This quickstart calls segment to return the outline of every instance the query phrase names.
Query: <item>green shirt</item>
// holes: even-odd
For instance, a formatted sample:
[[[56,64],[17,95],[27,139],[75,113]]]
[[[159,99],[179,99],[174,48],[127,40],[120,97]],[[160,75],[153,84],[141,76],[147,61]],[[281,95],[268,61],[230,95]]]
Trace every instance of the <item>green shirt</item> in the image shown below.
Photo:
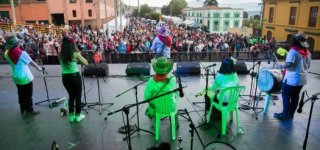
[[[62,74],[68,74],[80,72],[79,71],[77,64],[78,60],[81,64],[87,65],[88,64],[87,60],[83,58],[79,52],[74,52],[73,55],[72,61],[68,62],[67,65],[62,62],[62,60],[60,60],[61,70],[62,68]]]
[[[221,74],[219,73],[216,77],[213,83],[211,90],[214,91],[218,90],[219,89],[220,91],[228,87],[236,86],[240,84],[240,81],[238,76],[237,73],[227,74]],[[220,92],[217,96],[217,97],[220,101]]]

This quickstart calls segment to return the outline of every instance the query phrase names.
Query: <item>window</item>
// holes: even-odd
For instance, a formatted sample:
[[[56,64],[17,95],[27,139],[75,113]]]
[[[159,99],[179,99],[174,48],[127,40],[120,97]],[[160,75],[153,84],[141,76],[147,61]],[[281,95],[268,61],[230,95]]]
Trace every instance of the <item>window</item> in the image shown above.
[[[224,16],[225,18],[229,18],[230,16],[230,14],[229,13],[225,13]]]
[[[92,0],[86,0],[86,3],[92,3],[94,1]]]
[[[287,42],[292,42],[293,38],[293,35],[292,34],[288,34],[287,37]]]
[[[229,21],[225,21],[224,24],[224,31],[226,31],[229,27]]]
[[[194,16],[194,13],[192,13],[192,16]]]
[[[290,10],[290,16],[289,21],[289,25],[295,25],[296,16],[297,8],[298,7],[291,7]]]
[[[210,28],[210,21],[208,19],[207,23],[207,27]]]
[[[70,3],[76,3],[77,0],[70,0]]]
[[[239,27],[239,21],[234,21],[234,27],[237,28]]]
[[[272,23],[273,22],[274,14],[274,7],[271,7],[269,13],[269,23]]]
[[[267,40],[269,41],[272,37],[272,33],[273,32],[269,31],[267,33]]]
[[[213,30],[215,31],[219,31],[219,21],[214,21],[213,26]]]
[[[319,7],[311,7],[310,10],[309,23],[309,27],[316,27],[317,21],[317,16]]]
[[[208,17],[210,17],[210,13],[208,13]]]
[[[0,11],[0,17],[3,18],[10,18],[9,11]]]
[[[74,10],[72,11],[73,17],[77,17],[76,10]]]
[[[240,16],[240,14],[239,13],[235,13],[234,16],[234,18],[239,18]]]
[[[91,17],[92,17],[92,10],[88,10],[88,16]]]
[[[212,16],[215,18],[219,18],[220,16],[220,14],[218,13],[216,13]]]

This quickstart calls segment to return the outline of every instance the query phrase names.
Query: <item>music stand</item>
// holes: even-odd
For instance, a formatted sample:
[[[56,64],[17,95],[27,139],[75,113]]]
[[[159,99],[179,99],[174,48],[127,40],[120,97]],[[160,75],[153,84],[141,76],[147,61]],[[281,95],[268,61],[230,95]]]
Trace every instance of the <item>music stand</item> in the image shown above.
[[[112,115],[121,111],[125,113],[126,117],[126,121],[127,131],[128,131],[130,132],[127,132],[128,148],[130,150],[132,150],[131,139],[130,127],[129,122],[129,111],[131,107],[134,107],[139,105],[144,104],[160,97],[179,91],[179,88],[177,88],[175,89],[167,92],[156,96],[152,98],[148,99],[144,101],[138,102],[139,103],[125,105],[124,107],[113,112],[111,112],[107,114],[108,116]],[[184,88],[186,87],[181,87]],[[154,134],[153,132],[152,134]]]
[[[137,124],[135,125],[136,127],[134,131],[133,129],[133,133],[132,131],[129,136],[133,135],[134,133],[142,131],[152,134],[154,134],[153,132],[143,129],[140,128],[139,117],[139,109],[138,105],[136,105],[136,109],[137,113],[136,112],[137,120]],[[138,100],[138,92],[137,90],[138,86],[139,86],[145,83],[146,82],[148,81],[146,80],[144,81],[121,93],[115,96],[118,97],[119,97],[124,94],[128,92],[129,91],[134,90],[136,102],[136,103],[140,102]],[[129,137],[127,135],[125,138],[122,139],[125,140]],[[107,119],[105,116],[105,120]],[[128,129],[127,132],[129,132]],[[130,126],[132,126],[131,124]]]
[[[100,73],[99,75],[97,65],[95,62],[94,65],[95,63],[96,77],[98,92],[98,102],[88,103],[87,104],[88,107],[99,106],[100,106],[99,109],[99,115],[101,115],[102,109],[102,105],[107,105],[111,106],[114,104],[112,103],[102,103],[101,100],[101,94],[100,90],[101,90],[99,81],[99,77]],[[102,77],[105,83],[106,83],[105,79]]]
[[[82,111],[83,110],[87,111],[85,112],[88,113],[87,106],[88,105],[86,97],[86,90],[84,80],[84,72],[82,64],[81,66],[81,77],[83,89],[84,101],[84,107],[82,107]]]
[[[38,58],[42,68],[42,72],[41,72],[45,86],[46,94],[47,99],[45,100],[40,101],[35,103],[35,105],[37,105],[44,102],[48,102],[49,104],[49,108],[53,108],[53,107],[50,101],[56,101],[61,100],[66,98],[58,98],[50,99],[49,97],[48,86],[47,88],[46,74],[48,74],[46,71],[46,70],[41,59],[39,55],[39,51],[37,54],[37,56]]]

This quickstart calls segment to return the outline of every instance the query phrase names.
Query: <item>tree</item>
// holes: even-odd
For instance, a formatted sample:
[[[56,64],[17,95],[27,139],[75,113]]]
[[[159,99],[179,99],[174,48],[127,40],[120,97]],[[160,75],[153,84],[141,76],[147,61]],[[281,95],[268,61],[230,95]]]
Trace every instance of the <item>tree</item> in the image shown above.
[[[165,15],[170,15],[170,6],[168,5],[163,5],[161,9],[161,13]]]
[[[140,9],[140,13],[138,12],[138,8],[133,9],[132,15],[135,16],[143,17],[143,18],[155,20],[159,20],[159,18],[160,14],[151,9],[147,4],[143,4],[145,5],[141,5]]]
[[[260,20],[260,15],[254,15],[254,17],[253,18],[257,20]]]
[[[203,4],[205,6],[210,6],[215,5],[213,6],[218,6],[218,4],[217,0],[205,0]]]
[[[248,16],[249,16],[247,11],[243,11],[243,18],[248,18]]]
[[[146,4],[144,4],[140,6],[140,16],[145,17],[145,16],[147,13],[151,13],[152,11],[152,9]]]
[[[253,29],[261,29],[260,20],[256,19],[252,19],[252,18],[248,20],[243,20],[243,26],[255,28]]]
[[[182,14],[182,9],[186,8],[187,7],[187,3],[186,0],[171,0],[170,4],[169,5],[170,13],[172,16],[176,16]]]

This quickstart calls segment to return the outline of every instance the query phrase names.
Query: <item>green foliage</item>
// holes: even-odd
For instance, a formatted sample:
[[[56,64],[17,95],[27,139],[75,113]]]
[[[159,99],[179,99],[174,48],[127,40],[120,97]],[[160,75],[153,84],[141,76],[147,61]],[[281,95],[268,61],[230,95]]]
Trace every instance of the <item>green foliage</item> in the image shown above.
[[[243,26],[255,28],[253,29],[261,29],[260,20],[256,19],[252,19],[252,18],[248,20],[243,20]]]
[[[205,6],[212,6],[210,5],[218,6],[218,4],[217,0],[205,0],[203,4]]]
[[[10,4],[10,0],[0,0],[0,4]],[[18,2],[18,0],[13,0],[14,4],[17,4]]]
[[[170,15],[170,9],[169,5],[163,5],[163,7],[161,9],[161,13],[165,15]]]
[[[143,4],[145,5],[141,5],[140,9],[140,13],[138,12],[138,8],[135,8],[132,13],[134,15],[132,16],[137,16],[142,17],[147,19],[158,20],[160,15],[160,14],[151,9],[147,4]]]
[[[169,3],[169,8],[171,13],[169,13],[173,16],[176,16],[182,14],[182,9],[186,8],[187,7],[187,3],[186,0],[171,0],[170,5]]]

